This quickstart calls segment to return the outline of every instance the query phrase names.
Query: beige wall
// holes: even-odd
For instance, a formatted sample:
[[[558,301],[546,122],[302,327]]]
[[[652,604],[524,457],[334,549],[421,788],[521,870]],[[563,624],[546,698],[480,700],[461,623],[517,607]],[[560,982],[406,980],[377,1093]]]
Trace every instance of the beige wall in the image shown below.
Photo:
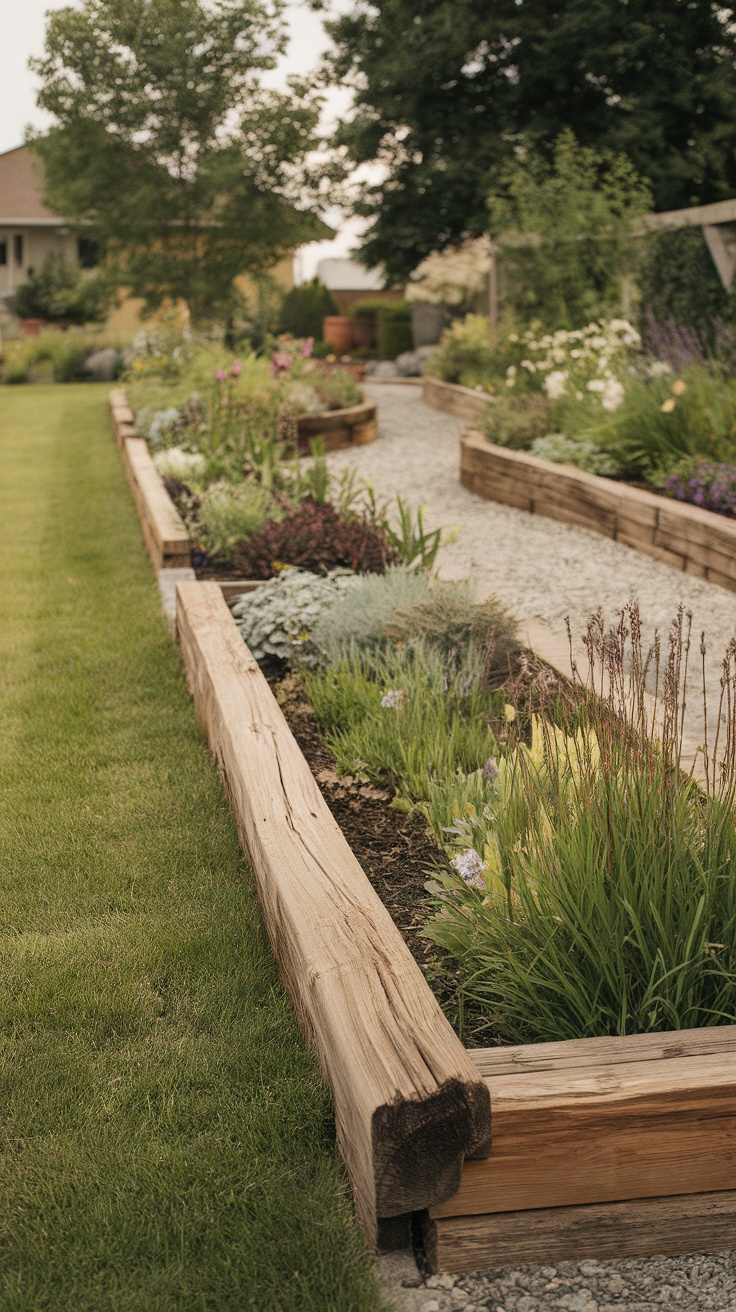
[[[7,260],[6,265],[0,265],[0,297],[10,296],[16,288],[28,278],[30,269],[38,270],[49,252],[61,251],[68,257],[75,258],[77,253],[76,238],[63,234],[63,230],[54,227],[29,225],[24,227],[0,225],[0,242],[6,242]],[[19,267],[15,262],[14,239],[17,234],[23,237],[23,260]]]

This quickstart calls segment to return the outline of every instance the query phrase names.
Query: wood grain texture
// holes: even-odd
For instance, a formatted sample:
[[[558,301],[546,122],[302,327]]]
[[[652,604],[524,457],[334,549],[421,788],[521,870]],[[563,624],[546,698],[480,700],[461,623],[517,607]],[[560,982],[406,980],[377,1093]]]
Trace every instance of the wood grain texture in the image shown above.
[[[435,409],[460,418],[474,420],[486,414],[492,402],[490,396],[477,393],[474,389],[444,382],[436,378],[425,376],[422,381],[424,402]]]
[[[733,1248],[736,1241],[736,1191],[725,1191],[596,1205],[552,1208],[481,1216],[457,1217],[428,1223],[425,1238],[428,1256],[434,1271],[460,1272],[519,1263],[538,1263],[572,1260],[674,1255],[692,1252],[718,1252]]]
[[[126,438],[123,444],[123,463],[139,516],[148,551],[155,569],[180,568],[190,565],[191,545],[187,530],[154,465],[144,440],[137,438]]]
[[[457,1191],[464,1156],[487,1149],[490,1133],[489,1089],[450,1026],[383,904],[371,887],[332,816],[264,678],[240,636],[216,583],[183,583],[177,587],[178,634],[195,705],[229,789],[240,837],[254,869],[267,930],[285,981],[333,1091],[338,1142],[350,1174],[359,1216],[370,1241],[376,1240],[378,1219],[400,1215],[438,1203]]]
[[[477,495],[605,535],[678,569],[736,592],[736,523],[714,513],[580,471],[571,466],[557,465],[525,452],[517,452],[493,445],[479,432],[470,428],[460,438],[460,483]]]
[[[512,1073],[486,1075],[493,1108],[494,1130],[492,1150],[487,1162],[466,1162],[458,1194],[432,1210],[433,1218],[612,1201],[736,1188],[736,1049],[726,1040],[709,1054],[704,1043],[696,1053],[655,1057],[656,1046],[651,1046],[648,1059],[623,1060],[519,1070]]]
[[[372,401],[366,401],[354,406],[321,413],[300,416],[297,420],[297,431],[300,449],[307,453],[314,438],[321,436],[324,440],[325,450],[329,452],[347,448],[353,445],[365,445],[375,440],[377,436],[377,404]]]
[[[629,1063],[649,1062],[683,1057],[732,1056],[736,1054],[736,1025],[731,1025],[638,1035],[603,1037],[471,1050],[470,1054],[480,1074],[486,1078],[500,1075],[568,1070],[573,1071]]]

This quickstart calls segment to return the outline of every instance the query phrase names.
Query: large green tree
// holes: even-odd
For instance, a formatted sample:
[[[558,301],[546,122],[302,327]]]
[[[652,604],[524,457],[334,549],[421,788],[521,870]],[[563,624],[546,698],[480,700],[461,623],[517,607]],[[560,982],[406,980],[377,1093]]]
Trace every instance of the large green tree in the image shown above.
[[[356,115],[340,125],[335,142],[352,164],[382,164],[384,177],[365,186],[355,208],[373,221],[363,247],[364,260],[383,263],[395,278],[405,277],[429,251],[485,231],[487,197],[520,139],[532,150],[550,153],[559,134],[569,126],[581,144],[627,154],[640,176],[650,178],[657,210],[722,199],[736,193],[736,30],[733,10],[712,0],[490,0],[356,0],[349,13],[327,20],[335,48],[327,71],[332,78],[356,86]]]
[[[263,88],[262,73],[272,67],[284,44],[283,0],[85,0],[80,9],[64,8],[48,15],[44,56],[30,62],[42,81],[38,104],[53,115],[52,128],[31,140],[42,161],[47,203],[83,231],[97,238],[131,288],[153,308],[167,297],[184,297],[195,315],[210,314],[227,303],[236,274],[262,272],[300,242],[322,234],[322,225],[305,210],[303,160],[314,143],[319,104],[310,90],[294,82],[284,93]]]

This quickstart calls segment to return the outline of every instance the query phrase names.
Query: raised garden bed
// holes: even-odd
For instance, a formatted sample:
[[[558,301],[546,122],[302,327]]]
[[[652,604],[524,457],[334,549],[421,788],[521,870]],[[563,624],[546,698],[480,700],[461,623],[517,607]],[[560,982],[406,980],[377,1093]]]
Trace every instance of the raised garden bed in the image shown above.
[[[358,405],[347,408],[300,416],[297,420],[297,429],[300,451],[309,455],[311,443],[319,436],[323,439],[325,451],[332,452],[350,447],[369,444],[377,439],[377,407],[375,402],[363,401]]]
[[[486,414],[491,401],[490,397],[471,388],[446,382],[427,375],[422,379],[423,393],[423,400],[433,408],[456,417],[471,420],[482,418]]]
[[[465,488],[485,498],[602,534],[652,556],[679,570],[736,591],[736,521],[706,510],[576,469],[492,444],[479,432],[470,430],[462,434],[460,441],[460,481]]]
[[[638,1036],[466,1050],[449,1025],[398,929],[344,838],[257,664],[243,642],[217,583],[185,583],[177,586],[178,638],[199,715],[229,791],[244,850],[251,859],[274,952],[335,1099],[338,1140],[353,1183],[358,1214],[370,1242],[384,1248],[408,1242],[411,1220],[420,1220],[430,1261],[436,1270],[460,1271],[515,1262],[721,1250],[732,1244],[736,1206],[736,1026]],[[125,453],[130,416],[117,398],[112,415]]]
[[[146,546],[155,570],[189,567],[191,563],[191,544],[187,530],[154,465],[145,441],[134,436],[133,417],[122,388],[110,392],[110,408],[114,435],[122,458],[125,472],[138,513]]]
[[[353,1184],[359,1217],[371,1242],[384,1246],[407,1240],[409,1213],[420,1213],[434,1269],[458,1271],[519,1261],[718,1250],[730,1246],[736,1212],[736,1027],[466,1051],[450,1028],[404,942],[342,836],[290,731],[215,584],[183,584],[178,587],[178,633],[197,710],[227,784],[244,847],[252,861],[274,952],[335,1097],[338,1138]],[[492,1139],[488,1153],[487,1096],[491,1105]]]

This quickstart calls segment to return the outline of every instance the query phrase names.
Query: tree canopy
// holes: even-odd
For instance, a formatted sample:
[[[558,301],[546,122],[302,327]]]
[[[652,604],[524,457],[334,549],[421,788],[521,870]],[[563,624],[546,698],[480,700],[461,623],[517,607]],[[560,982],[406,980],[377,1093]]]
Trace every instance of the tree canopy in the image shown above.
[[[235,275],[264,271],[301,241],[324,235],[324,227],[305,209],[303,161],[314,144],[319,104],[312,91],[294,80],[286,93],[263,88],[262,78],[284,46],[281,0],[85,0],[80,9],[64,8],[48,15],[44,56],[30,62],[42,81],[37,103],[54,117],[50,130],[31,139],[43,163],[47,204],[96,240],[118,265],[121,276],[153,309],[167,297],[184,297],[195,315],[211,312],[228,301]]]
[[[386,176],[365,186],[355,208],[373,221],[361,254],[367,263],[383,263],[394,278],[404,278],[430,251],[483,232],[486,225],[485,201],[520,140],[549,156],[560,133],[570,127],[583,145],[627,154],[638,174],[651,180],[655,208],[666,209],[718,200],[736,194],[736,27],[733,10],[709,0],[495,0],[486,6],[467,0],[357,0],[351,11],[327,21],[334,45],[327,74],[356,88],[356,114],[338,127],[335,143],[352,164],[380,163]],[[315,7],[329,9],[329,0],[313,0]]]
[[[627,156],[580,146],[568,128],[555,141],[551,163],[536,154],[523,154],[508,170],[500,188],[489,197],[489,230],[494,239],[501,238],[505,290],[504,303],[527,319],[537,319],[551,327],[578,328],[596,318],[622,311],[623,283],[635,273],[643,255],[641,239],[635,235],[651,205],[650,187],[639,178]]]

